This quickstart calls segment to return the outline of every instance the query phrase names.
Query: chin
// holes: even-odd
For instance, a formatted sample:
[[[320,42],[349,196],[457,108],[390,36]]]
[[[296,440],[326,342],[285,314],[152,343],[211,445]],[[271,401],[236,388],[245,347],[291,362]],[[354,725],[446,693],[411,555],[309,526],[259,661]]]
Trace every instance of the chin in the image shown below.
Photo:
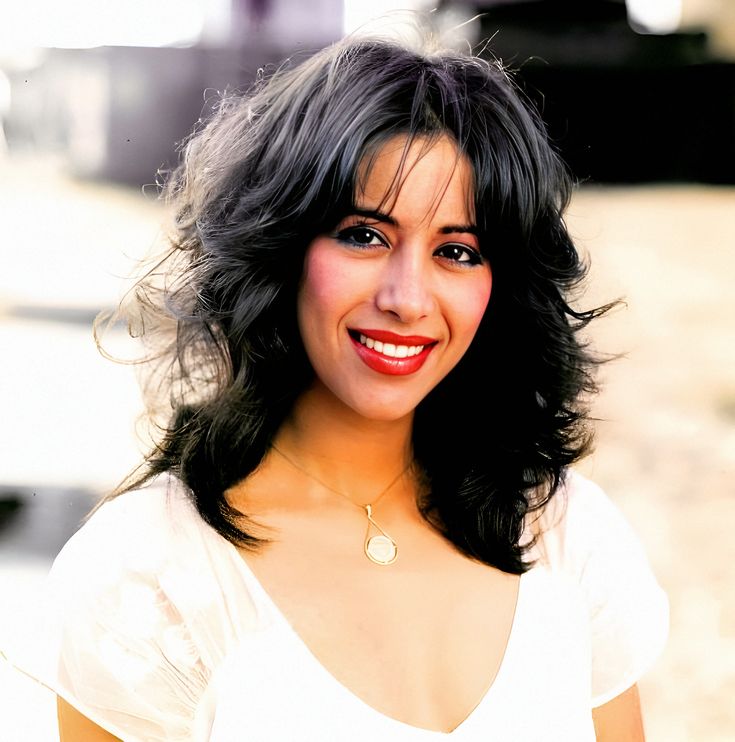
[[[399,411],[392,407],[388,409],[384,408],[373,408],[364,410],[356,409],[354,411],[363,418],[371,421],[388,423],[401,421],[412,416],[416,407]]]
[[[404,394],[395,399],[391,398],[367,400],[363,397],[343,399],[344,404],[360,417],[371,421],[388,423],[403,420],[412,416],[420,400],[415,402],[407,399]]]

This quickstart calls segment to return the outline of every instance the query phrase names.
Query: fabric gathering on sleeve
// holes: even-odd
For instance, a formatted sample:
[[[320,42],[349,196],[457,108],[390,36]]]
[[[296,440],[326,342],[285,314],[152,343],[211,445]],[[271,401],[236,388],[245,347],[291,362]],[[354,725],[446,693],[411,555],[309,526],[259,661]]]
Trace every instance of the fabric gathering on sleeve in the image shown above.
[[[591,707],[603,705],[634,685],[660,655],[668,637],[669,616],[668,599],[656,580],[641,542],[619,510],[599,487],[575,472],[568,472],[564,486],[556,496],[559,500],[551,510],[550,529],[544,540],[548,556],[576,580],[583,594],[589,614],[591,657]]]
[[[159,740],[178,740],[191,739],[198,704],[206,689],[209,675],[180,617],[155,579],[142,575],[127,575],[119,588],[76,599],[73,605],[64,605],[60,641],[57,693],[90,719],[124,739]]]
[[[16,667],[45,685],[92,721],[126,742],[193,741],[208,739],[211,714],[209,687],[213,666],[221,660],[231,629],[224,624],[237,618],[237,611],[223,604],[219,582],[213,578],[202,527],[183,516],[189,505],[178,492],[173,507],[166,487],[152,487],[126,494],[103,505],[67,543],[58,556],[50,572],[43,610],[46,629],[28,653],[9,654],[9,659]]]

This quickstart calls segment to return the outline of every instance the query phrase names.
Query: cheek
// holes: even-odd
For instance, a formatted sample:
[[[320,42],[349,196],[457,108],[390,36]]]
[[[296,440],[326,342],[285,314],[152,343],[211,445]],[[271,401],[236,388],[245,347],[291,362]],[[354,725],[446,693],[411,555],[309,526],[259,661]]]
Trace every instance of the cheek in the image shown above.
[[[355,276],[349,272],[350,266],[341,261],[339,252],[334,250],[328,240],[317,239],[309,247],[305,256],[303,274],[298,299],[298,317],[302,338],[307,333],[315,340],[332,334],[356,300]]]
[[[311,245],[306,254],[300,296],[300,303],[306,305],[324,303],[334,292],[333,282],[334,278],[329,268],[329,262],[325,249],[320,249],[318,241]]]
[[[492,289],[492,276],[488,270],[487,274],[471,286],[466,288],[462,294],[460,300],[462,323],[463,328],[466,332],[474,334],[479,326],[488,305]]]
[[[343,290],[341,272],[333,260],[329,250],[320,240],[316,240],[308,249],[305,257],[303,273],[298,300],[299,320],[302,324],[302,335],[304,330],[304,322],[308,319],[308,323],[312,328],[320,319],[324,320],[339,308],[341,294]]]

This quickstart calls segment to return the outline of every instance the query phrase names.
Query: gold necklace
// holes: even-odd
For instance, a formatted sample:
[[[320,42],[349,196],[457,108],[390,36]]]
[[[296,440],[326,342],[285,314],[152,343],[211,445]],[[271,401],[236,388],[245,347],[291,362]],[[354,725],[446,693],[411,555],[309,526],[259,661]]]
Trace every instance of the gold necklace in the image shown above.
[[[331,487],[302,467],[282,451],[273,443],[272,448],[290,464],[326,489],[343,497],[353,505],[365,511],[367,518],[367,526],[364,543],[364,552],[368,559],[374,563],[383,566],[390,565],[397,560],[398,548],[395,541],[372,517],[373,508],[384,495],[389,491],[411,466],[410,462],[371,503],[363,505],[356,503],[346,494]],[[372,529],[378,530],[379,534],[370,536]]]

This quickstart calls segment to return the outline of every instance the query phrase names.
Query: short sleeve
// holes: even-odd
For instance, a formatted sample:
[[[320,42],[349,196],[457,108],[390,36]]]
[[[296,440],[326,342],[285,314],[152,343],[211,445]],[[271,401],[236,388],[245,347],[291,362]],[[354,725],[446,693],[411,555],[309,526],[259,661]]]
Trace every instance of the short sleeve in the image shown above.
[[[551,561],[562,567],[580,585],[589,614],[590,637],[592,661],[591,673],[592,707],[600,706],[634,685],[660,655],[668,635],[669,615],[667,598],[654,576],[642,544],[619,510],[598,486],[573,472],[569,472],[553,509],[556,515],[548,533],[544,538]]]
[[[186,575],[180,565],[171,565],[170,522],[165,490],[128,493],[104,505],[65,546],[51,568],[46,598],[45,635],[37,641],[36,661],[25,662],[21,654],[17,666],[36,678],[94,722],[126,742],[188,741],[204,739],[211,653],[197,635],[195,609],[187,615],[186,596],[196,594],[197,574]]]

